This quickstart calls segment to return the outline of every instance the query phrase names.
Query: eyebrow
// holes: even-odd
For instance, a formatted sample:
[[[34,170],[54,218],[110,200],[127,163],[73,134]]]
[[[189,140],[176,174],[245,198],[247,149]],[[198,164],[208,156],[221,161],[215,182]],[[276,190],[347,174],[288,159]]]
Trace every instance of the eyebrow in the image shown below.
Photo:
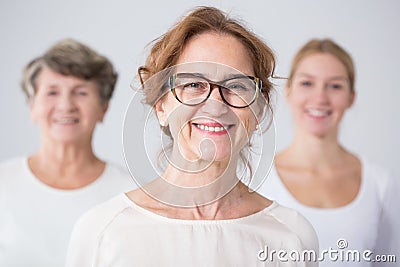
[[[344,76],[333,76],[328,79],[330,80],[341,80],[348,81],[348,78]],[[314,78],[315,76],[310,74],[304,73],[300,73],[295,76],[305,77]]]
[[[205,76],[204,73],[199,73],[191,72],[185,73],[187,72],[180,72],[176,74],[178,77],[181,76],[194,76],[202,78],[205,78],[207,80],[211,80]],[[236,78],[244,78],[253,77],[243,74],[229,74],[221,81],[225,81]]]
[[[83,83],[80,83],[76,85],[71,88],[73,90],[78,90],[84,88],[88,88],[87,84]],[[47,88],[45,89],[60,89],[60,85],[57,83],[51,83],[45,87]]]
[[[76,90],[84,88],[84,89],[90,87],[88,85],[84,83],[79,83],[81,84],[78,84],[71,89]]]

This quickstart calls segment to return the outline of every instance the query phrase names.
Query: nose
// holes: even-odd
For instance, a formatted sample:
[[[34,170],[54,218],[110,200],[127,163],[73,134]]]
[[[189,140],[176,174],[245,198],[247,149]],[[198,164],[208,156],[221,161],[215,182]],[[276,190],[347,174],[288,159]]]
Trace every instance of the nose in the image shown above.
[[[226,103],[222,100],[221,95],[219,89],[217,85],[212,85],[211,89],[211,93],[209,97],[204,103],[202,106],[202,111],[211,115],[215,116],[219,116],[223,114],[227,113],[229,108]]]
[[[324,84],[317,86],[314,96],[318,103],[321,104],[325,104],[329,102],[328,93],[328,89]]]
[[[57,103],[57,108],[61,111],[68,112],[72,112],[76,110],[76,106],[74,102],[73,96],[69,94],[64,94],[60,96]]]

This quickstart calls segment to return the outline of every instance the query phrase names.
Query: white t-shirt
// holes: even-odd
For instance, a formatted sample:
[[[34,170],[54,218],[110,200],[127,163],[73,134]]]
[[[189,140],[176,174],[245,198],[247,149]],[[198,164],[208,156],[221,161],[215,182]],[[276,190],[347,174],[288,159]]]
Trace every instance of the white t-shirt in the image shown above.
[[[85,187],[74,190],[62,190],[53,188],[43,183],[34,176],[28,167],[27,158],[19,158],[0,163],[0,266],[8,267],[17,266],[30,267],[65,266],[66,251],[73,226],[79,216],[92,207],[124,191],[128,191],[136,187],[128,173],[113,165],[107,164],[103,173],[97,180]]]
[[[400,234],[399,229],[400,218],[399,197],[400,192],[398,182],[386,171],[362,158],[362,178],[359,193],[352,202],[342,207],[325,209],[309,207],[300,203],[287,189],[279,177],[274,167],[266,180],[257,192],[271,199],[277,200],[283,205],[295,209],[305,216],[312,224],[318,235],[320,254],[325,250],[333,252],[326,252],[324,261],[320,261],[320,266],[372,266],[372,261],[363,260],[363,254],[366,250],[366,257],[374,261],[376,253],[397,254],[397,260],[400,260],[399,247]],[[360,255],[360,261],[352,261],[353,256],[349,256],[348,262],[345,255],[341,261],[341,253],[350,253],[349,250],[357,250],[356,254]],[[373,251],[375,253],[370,255],[367,250]],[[387,263],[383,266],[394,266]],[[382,243],[382,238],[387,238]],[[380,248],[376,247],[378,242]]]
[[[111,266],[116,267],[139,266],[255,266],[315,266],[315,263],[294,262],[281,262],[272,251],[284,250],[288,253],[293,251],[301,253],[305,250],[318,251],[318,243],[314,230],[304,218],[295,211],[281,206],[275,202],[265,209],[259,212],[242,218],[225,220],[187,220],[167,218],[146,210],[133,202],[124,194],[120,195],[100,205],[86,213],[75,225],[68,251],[67,262],[67,267],[86,266],[96,267]],[[280,256],[285,261],[285,256]]]

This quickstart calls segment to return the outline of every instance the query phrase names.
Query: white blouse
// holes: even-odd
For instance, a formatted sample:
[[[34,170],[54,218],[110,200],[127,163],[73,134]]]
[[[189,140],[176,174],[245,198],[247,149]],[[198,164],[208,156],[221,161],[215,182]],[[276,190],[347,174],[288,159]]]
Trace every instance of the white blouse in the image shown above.
[[[318,241],[312,226],[296,211],[281,206],[275,202],[263,210],[251,215],[241,218],[225,220],[192,220],[172,219],[151,212],[137,205],[124,194],[120,195],[94,208],[81,217],[75,226],[69,247],[67,259],[67,266],[111,266],[115,267],[138,266],[316,266],[316,262],[305,262],[302,257],[303,251],[312,251],[318,254]]]
[[[398,208],[400,201],[399,194],[400,188],[397,180],[386,170],[370,162],[366,158],[361,158],[362,166],[362,177],[361,184],[357,197],[350,203],[340,208],[316,208],[304,205],[298,201],[288,190],[279,177],[275,168],[272,168],[271,172],[261,187],[257,191],[261,194],[280,202],[284,205],[298,211],[308,219],[315,229],[319,239],[320,261],[320,266],[358,266],[362,267],[379,265],[380,255],[396,255],[398,261],[400,254],[400,234],[399,230],[400,218],[400,212]],[[396,266],[386,262],[382,266]]]

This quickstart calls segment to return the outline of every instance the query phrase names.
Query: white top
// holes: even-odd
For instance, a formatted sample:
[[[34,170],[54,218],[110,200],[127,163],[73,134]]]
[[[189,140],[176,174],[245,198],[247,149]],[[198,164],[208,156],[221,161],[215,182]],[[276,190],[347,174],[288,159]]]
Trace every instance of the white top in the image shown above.
[[[73,226],[79,216],[92,207],[124,191],[128,191],[136,186],[128,174],[115,166],[107,164],[103,173],[97,180],[85,187],[74,190],[61,190],[50,187],[43,183],[34,176],[28,167],[27,158],[18,158],[0,164],[0,266],[9,267],[13,266],[46,267],[52,267],[65,266],[66,251]]]
[[[98,267],[109,266],[117,267],[136,266],[253,266],[316,266],[315,263],[293,262],[280,262],[277,258],[276,252],[271,256],[273,250],[283,250],[288,253],[293,250],[300,252],[306,249],[317,251],[318,242],[314,230],[304,218],[295,211],[281,206],[275,202],[260,212],[242,218],[225,220],[186,220],[169,218],[156,214],[141,207],[134,203],[124,193],[120,195],[86,213],[75,225],[68,252],[67,261],[67,267],[86,266]]]
[[[319,244],[320,254],[325,250],[333,250],[342,251],[357,250],[361,253],[360,262],[354,262],[351,260],[348,262],[339,260],[333,261],[338,253],[333,255],[331,260],[329,254],[325,254],[325,260],[320,262],[320,266],[372,266],[370,263],[362,259],[362,253],[366,250],[374,251],[374,254],[368,258],[374,259],[378,252],[386,254],[397,254],[397,259],[400,259],[399,251],[400,247],[399,241],[400,237],[399,229],[400,223],[399,197],[400,191],[397,181],[384,170],[362,158],[362,177],[360,189],[355,199],[350,203],[342,207],[325,209],[312,207],[301,204],[287,189],[279,177],[275,168],[272,168],[271,173],[258,191],[259,193],[264,195],[300,212],[310,221],[316,231],[319,239]],[[375,248],[377,243],[380,243],[379,248]],[[386,238],[383,242],[381,238]]]

